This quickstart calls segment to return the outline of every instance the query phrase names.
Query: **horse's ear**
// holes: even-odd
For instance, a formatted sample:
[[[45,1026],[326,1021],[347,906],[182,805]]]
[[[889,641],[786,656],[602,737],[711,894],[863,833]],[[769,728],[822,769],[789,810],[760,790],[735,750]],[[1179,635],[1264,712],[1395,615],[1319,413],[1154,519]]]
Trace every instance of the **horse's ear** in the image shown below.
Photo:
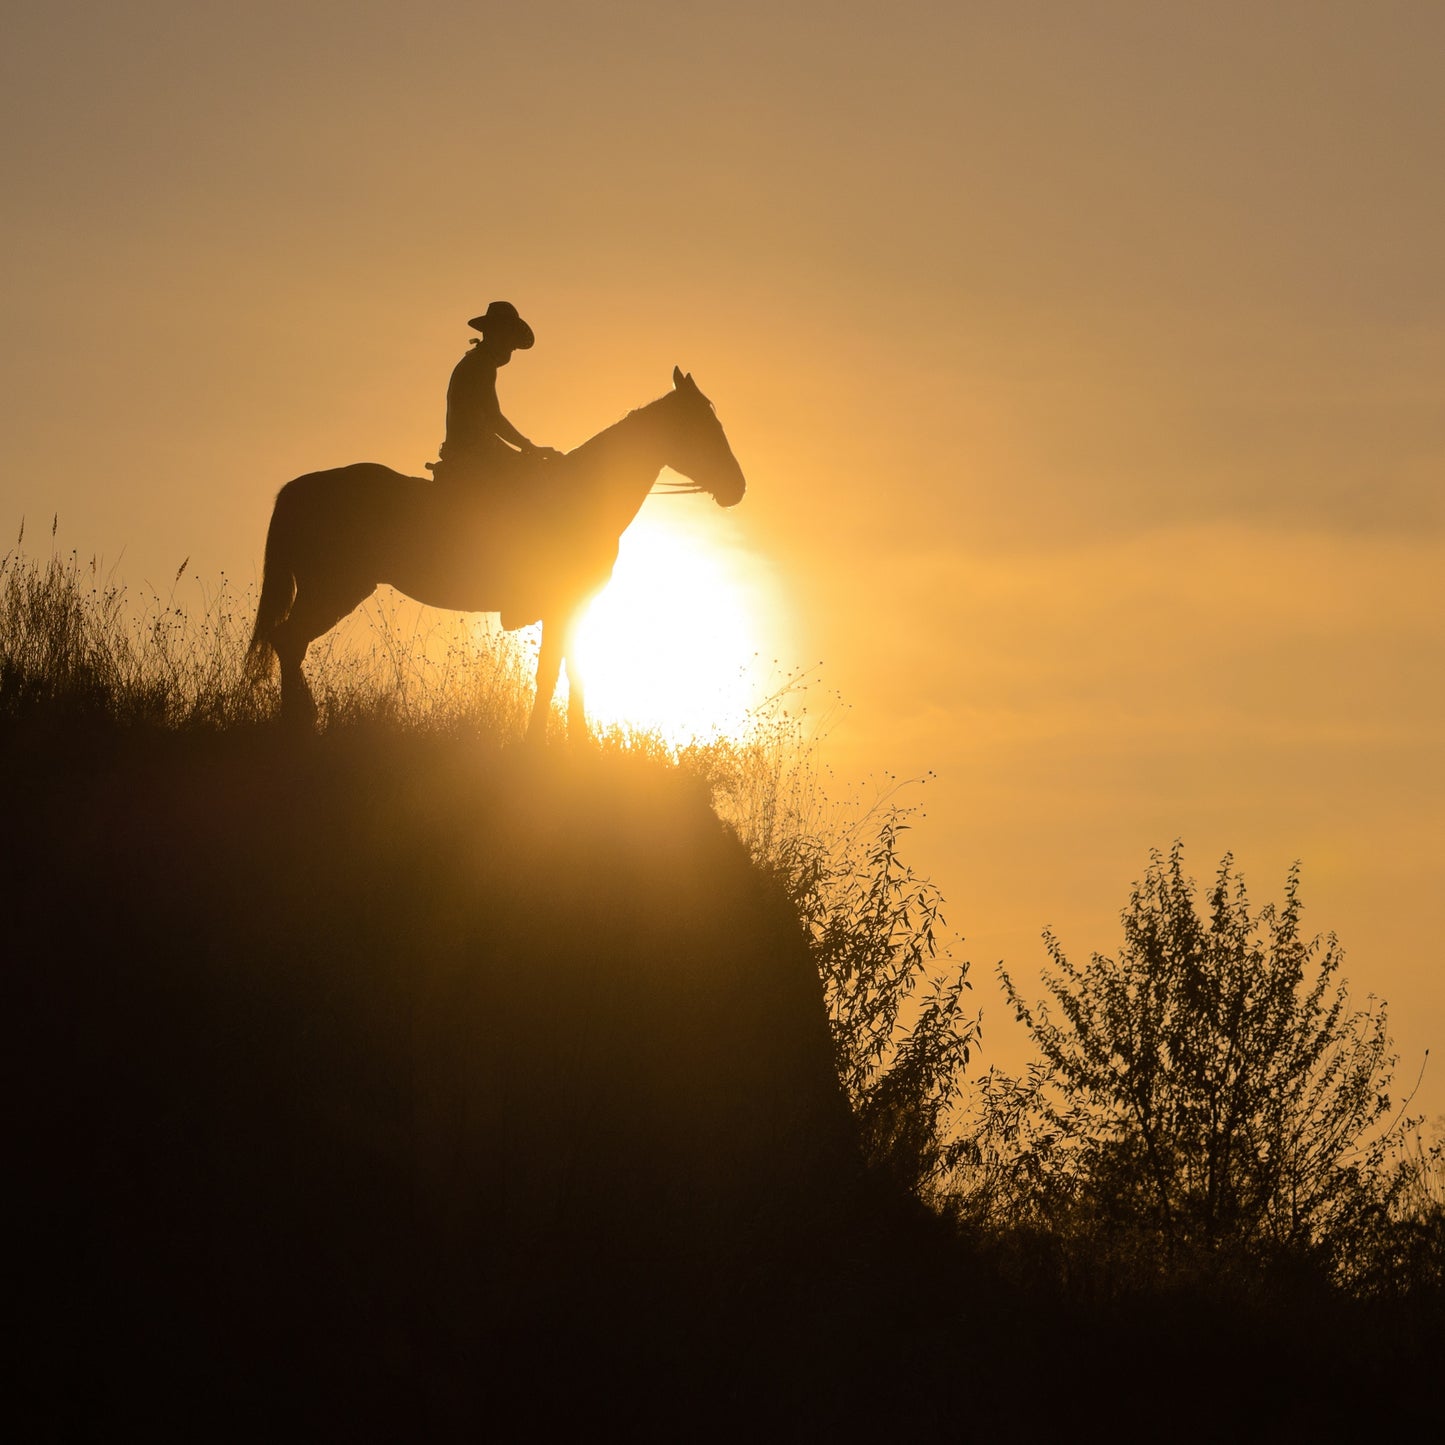
[[[684,375],[679,367],[675,366],[673,371],[672,378],[675,387],[681,387],[685,379]]]

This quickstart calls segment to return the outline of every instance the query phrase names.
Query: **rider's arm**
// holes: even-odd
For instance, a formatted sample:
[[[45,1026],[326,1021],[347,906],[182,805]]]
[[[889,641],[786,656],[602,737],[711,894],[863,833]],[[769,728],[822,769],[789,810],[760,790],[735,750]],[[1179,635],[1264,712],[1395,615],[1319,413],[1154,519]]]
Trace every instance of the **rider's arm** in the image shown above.
[[[505,441],[524,451],[529,451],[535,449],[534,444],[515,428],[498,409],[493,420],[493,428],[496,434]]]
[[[540,453],[547,456],[561,455],[552,448],[537,446],[521,433],[502,413],[496,394],[496,367],[483,360],[472,365],[467,374],[467,399],[459,406],[465,406],[478,425],[524,453]],[[482,357],[482,352],[468,352],[458,366],[454,382],[472,357]],[[453,399],[449,392],[449,419],[452,411]]]
[[[553,447],[537,445],[521,434],[499,411],[496,418],[495,432],[499,437],[517,447],[525,454],[535,454],[545,458],[561,457],[562,453]]]

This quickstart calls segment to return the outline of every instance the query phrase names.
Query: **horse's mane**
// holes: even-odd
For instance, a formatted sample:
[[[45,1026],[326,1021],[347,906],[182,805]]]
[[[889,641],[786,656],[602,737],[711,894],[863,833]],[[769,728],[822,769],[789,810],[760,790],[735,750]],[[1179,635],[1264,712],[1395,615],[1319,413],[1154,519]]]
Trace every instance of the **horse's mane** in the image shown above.
[[[632,423],[668,399],[670,392],[629,411],[615,422],[590,437],[566,454],[569,463],[586,467],[607,456],[626,437]]]
[[[527,484],[523,495],[534,502],[541,501],[544,506],[551,505],[551,499],[564,497],[575,493],[577,468],[590,470],[607,457],[630,422],[668,399],[673,393],[665,394],[631,410],[611,425],[596,433],[565,454],[558,470],[552,470],[558,463],[550,463],[540,467]]]
[[[603,443],[634,418],[666,401],[675,392],[668,392],[627,412],[616,422],[597,433],[574,449],[569,455],[574,455],[596,444]]]

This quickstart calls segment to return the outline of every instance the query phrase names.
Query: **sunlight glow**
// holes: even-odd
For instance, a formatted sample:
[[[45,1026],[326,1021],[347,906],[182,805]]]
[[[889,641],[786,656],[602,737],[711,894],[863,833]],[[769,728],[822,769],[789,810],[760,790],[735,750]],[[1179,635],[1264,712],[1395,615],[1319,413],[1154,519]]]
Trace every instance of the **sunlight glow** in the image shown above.
[[[759,651],[761,598],[757,584],[749,582],[746,559],[730,546],[716,513],[699,520],[659,510],[642,514],[623,537],[612,581],[589,609],[578,638],[581,673],[587,689],[587,710],[594,723],[630,725],[657,731],[672,745],[741,731],[756,697],[754,658]]]

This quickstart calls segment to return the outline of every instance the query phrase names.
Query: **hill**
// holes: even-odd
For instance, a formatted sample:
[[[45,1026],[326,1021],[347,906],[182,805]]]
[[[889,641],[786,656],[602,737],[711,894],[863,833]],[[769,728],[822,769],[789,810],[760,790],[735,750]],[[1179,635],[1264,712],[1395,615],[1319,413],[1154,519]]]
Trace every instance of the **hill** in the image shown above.
[[[1142,1271],[1090,1234],[1004,1211],[984,1226],[935,1189],[936,1216],[913,1197],[945,1155],[938,1108],[961,1099],[977,1022],[953,1014],[964,975],[900,1036],[890,1012],[931,956],[939,895],[896,857],[897,818],[834,866],[804,809],[776,808],[778,775],[724,753],[676,767],[620,745],[586,756],[519,746],[527,682],[511,654],[447,650],[447,686],[414,688],[391,637],[379,675],[318,659],[328,731],[295,738],[259,722],[268,699],[245,684],[238,619],[223,596],[198,631],[170,610],[136,622],[79,562],[0,559],[0,740],[5,806],[0,853],[10,1336],[5,1423],[22,1436],[447,1438],[478,1435],[678,1437],[1048,1439],[1087,1423],[1123,1439],[1317,1438],[1407,1433],[1439,1417],[1433,1377],[1445,1336],[1437,1269],[1414,1282],[1412,1256],[1395,1261],[1405,1291],[1348,1294],[1308,1267]],[[714,813],[701,774],[712,768],[751,838],[752,856]],[[967,1123],[947,1147],[956,1167],[969,1168]],[[903,1038],[883,1072],[871,1050]]]
[[[795,914],[711,811],[704,789],[657,765],[547,755],[361,729],[297,741],[260,728],[193,734],[92,728],[13,739],[3,859],[11,960],[7,1014],[25,1221],[25,1274],[35,1418],[265,1420],[281,1404],[307,1427],[459,1427],[509,1416],[670,1410],[683,1400],[805,1390],[817,1368],[836,1372],[839,1320],[875,1304],[856,1241],[876,1223],[832,1057],[820,986]]]

